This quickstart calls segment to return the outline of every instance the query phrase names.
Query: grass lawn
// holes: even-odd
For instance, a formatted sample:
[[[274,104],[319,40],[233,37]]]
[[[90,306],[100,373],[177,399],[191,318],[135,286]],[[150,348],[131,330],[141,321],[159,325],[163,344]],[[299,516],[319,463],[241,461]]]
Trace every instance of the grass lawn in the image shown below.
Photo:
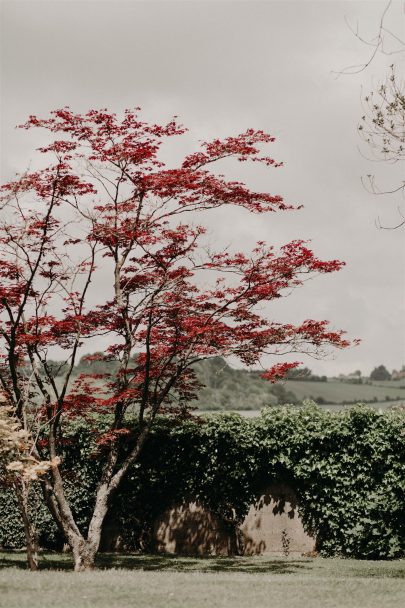
[[[24,554],[12,553],[0,553],[0,607],[5,608],[122,608],[264,608],[268,607],[287,608],[399,608],[405,606],[405,560],[386,562],[330,559],[249,557],[245,558],[184,558],[160,556],[116,555],[100,555],[99,571],[76,574],[70,571],[71,563],[69,555],[47,554],[43,556],[43,570],[35,574],[24,570]]]

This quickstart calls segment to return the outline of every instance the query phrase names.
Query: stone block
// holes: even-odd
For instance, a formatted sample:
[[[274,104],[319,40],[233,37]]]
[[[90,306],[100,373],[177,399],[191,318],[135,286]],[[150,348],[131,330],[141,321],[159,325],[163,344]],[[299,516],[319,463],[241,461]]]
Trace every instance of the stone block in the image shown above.
[[[256,504],[252,505],[240,528],[240,542],[243,555],[268,554],[279,556],[295,556],[315,552],[315,539],[305,531],[300,517],[298,513],[297,502],[295,493],[288,485],[278,484],[270,487],[261,495]]]
[[[155,549],[159,552],[183,555],[227,555],[229,541],[227,532],[220,519],[197,502],[190,503],[174,507],[166,511],[156,522],[154,532]]]

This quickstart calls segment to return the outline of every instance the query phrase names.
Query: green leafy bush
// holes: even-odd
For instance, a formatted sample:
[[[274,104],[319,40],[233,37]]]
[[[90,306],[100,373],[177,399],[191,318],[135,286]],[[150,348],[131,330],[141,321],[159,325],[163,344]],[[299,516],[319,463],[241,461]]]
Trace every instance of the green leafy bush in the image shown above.
[[[145,448],[141,461],[132,468],[119,495],[115,497],[107,524],[113,523],[120,529],[124,545],[131,549],[151,549],[150,540],[154,520],[169,506],[185,500],[198,499],[232,527],[242,521],[252,503],[271,482],[286,482],[296,489],[299,502],[299,511],[307,529],[316,535],[318,547],[322,554],[373,559],[395,558],[405,555],[405,411],[394,410],[381,413],[363,406],[333,413],[319,409],[314,403],[302,407],[275,407],[264,409],[260,417],[247,419],[235,414],[219,414],[178,424],[166,419],[159,420]],[[70,472],[68,483],[74,510],[83,528],[87,526],[100,458],[88,427],[82,423],[69,426],[65,431],[66,445],[64,465]],[[11,495],[4,489],[0,496],[0,544],[9,547],[22,546],[23,536]],[[56,547],[61,541],[46,510],[38,504],[35,511],[42,544]]]

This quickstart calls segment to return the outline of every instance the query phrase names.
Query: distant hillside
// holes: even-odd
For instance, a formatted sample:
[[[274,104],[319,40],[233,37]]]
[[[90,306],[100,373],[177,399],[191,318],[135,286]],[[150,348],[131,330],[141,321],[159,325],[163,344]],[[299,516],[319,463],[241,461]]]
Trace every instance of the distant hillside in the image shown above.
[[[272,384],[260,377],[260,372],[231,368],[222,357],[216,357],[199,362],[194,366],[198,379],[205,386],[200,391],[198,401],[193,403],[200,409],[207,410],[237,410],[260,409],[264,406],[296,402],[296,396],[281,384]]]
[[[312,399],[320,405],[341,405],[358,403],[383,404],[389,405],[399,402],[405,402],[405,381],[378,381],[360,384],[306,374],[299,378],[288,380],[275,384],[271,384],[260,377],[260,372],[232,368],[222,358],[218,357],[200,362],[195,368],[198,378],[205,386],[200,392],[198,401],[194,404],[201,409],[248,410],[260,409],[266,405],[302,403],[304,399]]]
[[[257,410],[269,405],[286,404],[298,404],[307,399],[311,399],[322,405],[343,405],[361,402],[388,406],[398,402],[405,402],[405,380],[376,381],[364,383],[353,383],[350,379],[346,380],[314,376],[305,368],[295,377],[273,385],[260,377],[260,370],[233,369],[222,357],[216,357],[196,363],[194,367],[198,380],[205,386],[200,390],[198,400],[190,404],[202,410]],[[116,362],[92,361],[83,357],[75,369],[75,374],[90,372],[97,373],[114,373],[117,367]],[[59,363],[54,361],[55,376],[64,372]]]

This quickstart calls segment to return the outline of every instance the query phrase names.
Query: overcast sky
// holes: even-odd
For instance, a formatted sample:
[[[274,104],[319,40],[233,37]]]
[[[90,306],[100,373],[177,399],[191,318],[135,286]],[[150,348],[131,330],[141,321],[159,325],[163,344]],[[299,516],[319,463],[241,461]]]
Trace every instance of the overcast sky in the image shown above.
[[[49,110],[67,105],[78,111],[105,106],[118,113],[126,107],[142,106],[145,118],[163,123],[175,113],[190,130],[183,145],[189,153],[197,140],[238,133],[249,127],[264,129],[278,138],[269,153],[285,163],[283,169],[245,168],[228,175],[245,180],[251,187],[283,195],[286,201],[305,205],[303,211],[255,215],[229,208],[215,213],[207,220],[215,243],[249,249],[258,239],[279,245],[296,238],[310,239],[312,248],[320,257],[344,259],[348,265],[339,273],[318,277],[288,298],[277,301],[268,312],[276,320],[298,322],[306,318],[329,319],[333,327],[347,330],[349,336],[362,338],[360,347],[338,352],[326,361],[301,360],[315,372],[330,375],[360,370],[367,375],[375,365],[383,363],[391,370],[405,364],[405,230],[378,230],[374,224],[378,216],[387,227],[398,222],[398,200],[391,196],[374,196],[364,190],[360,177],[373,173],[386,188],[403,179],[404,167],[373,163],[360,155],[369,153],[355,131],[361,114],[361,86],[365,92],[384,79],[391,62],[404,63],[403,55],[377,56],[366,71],[350,76],[337,76],[332,72],[367,61],[371,49],[358,41],[345,23],[345,16],[368,39],[375,35],[385,2],[229,1],[41,1],[1,1],[1,181],[26,168],[35,158],[34,148],[42,143],[41,134],[13,129],[30,114],[46,115]],[[385,24],[400,36],[404,28],[404,2],[393,2]]]

